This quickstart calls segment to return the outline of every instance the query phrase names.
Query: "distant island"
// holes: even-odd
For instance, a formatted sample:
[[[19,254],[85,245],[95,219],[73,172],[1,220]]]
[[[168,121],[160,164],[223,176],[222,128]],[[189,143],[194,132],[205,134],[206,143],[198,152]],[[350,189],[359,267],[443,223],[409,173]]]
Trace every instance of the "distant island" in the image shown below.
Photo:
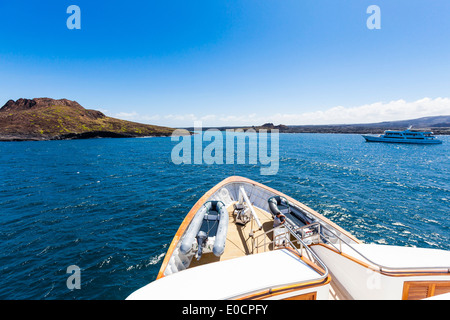
[[[436,135],[450,135],[450,115],[444,116],[423,117],[415,119],[395,121],[389,121],[376,123],[358,124],[317,125],[282,125],[284,124],[275,125],[272,123],[268,123],[258,126],[249,126],[207,127],[203,127],[203,130],[211,129],[213,128],[221,130],[232,129],[241,129],[246,130],[251,128],[256,130],[263,129],[278,129],[280,133],[331,133],[354,134],[375,134],[382,133],[386,130],[404,130],[411,125],[413,130],[433,131]],[[191,127],[186,129],[193,132],[194,128]]]
[[[0,110],[0,141],[48,140],[83,139],[105,137],[111,137],[115,138],[122,137],[165,136],[170,136],[175,129],[173,128],[144,124],[112,118],[104,115],[101,111],[86,109],[75,101],[65,99],[37,98],[32,99],[27,99],[9,100]]]
[[[76,102],[66,99],[35,98],[29,99],[8,100],[0,110],[0,141],[51,140],[83,139],[108,137],[112,138],[158,136],[171,136],[175,128],[144,124],[109,117],[96,110],[86,109]],[[363,124],[319,125],[275,125],[271,123],[266,123],[262,125],[241,127],[240,126],[214,127],[220,130],[233,129],[278,129],[280,133],[355,133],[359,134],[380,133],[387,129],[398,130],[403,130],[410,126],[415,130],[430,130],[439,135],[450,135],[450,115],[444,116],[425,117],[416,119]],[[191,127],[186,129],[191,132],[195,129]],[[213,127],[204,127],[204,131]]]

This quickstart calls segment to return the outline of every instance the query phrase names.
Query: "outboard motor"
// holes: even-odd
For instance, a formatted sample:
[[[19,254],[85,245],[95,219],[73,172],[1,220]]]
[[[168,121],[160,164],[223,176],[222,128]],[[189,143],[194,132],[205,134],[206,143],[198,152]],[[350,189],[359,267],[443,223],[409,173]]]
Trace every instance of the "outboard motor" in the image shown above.
[[[202,254],[203,248],[205,245],[208,237],[206,233],[204,231],[200,231],[197,235],[198,250],[196,254],[196,257],[197,261],[200,260]]]

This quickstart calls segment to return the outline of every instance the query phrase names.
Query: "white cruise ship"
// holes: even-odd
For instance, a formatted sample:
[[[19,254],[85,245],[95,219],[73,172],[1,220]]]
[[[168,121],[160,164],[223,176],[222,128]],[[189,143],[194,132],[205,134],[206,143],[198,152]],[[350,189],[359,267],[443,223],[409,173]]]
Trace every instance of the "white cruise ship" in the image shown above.
[[[410,127],[404,131],[387,130],[381,135],[376,136],[370,135],[363,135],[367,142],[378,142],[399,143],[422,144],[439,144],[443,143],[433,135],[433,132],[412,131]]]

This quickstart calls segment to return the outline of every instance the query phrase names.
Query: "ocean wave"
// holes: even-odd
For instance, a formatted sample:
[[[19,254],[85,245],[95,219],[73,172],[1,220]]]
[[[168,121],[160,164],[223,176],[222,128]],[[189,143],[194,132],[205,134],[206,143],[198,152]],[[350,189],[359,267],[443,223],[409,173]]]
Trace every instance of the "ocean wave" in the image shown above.
[[[450,186],[448,180],[449,169],[450,140],[436,148],[401,147],[363,143],[358,135],[287,135],[280,135],[280,161],[277,176],[261,176],[258,165],[175,165],[169,161],[172,145],[161,139],[111,139],[3,144],[1,173],[4,182],[0,196],[2,211],[0,217],[0,265],[4,284],[0,291],[0,298],[32,299],[69,298],[67,287],[54,282],[55,277],[64,278],[67,266],[74,264],[82,269],[82,290],[70,293],[70,298],[120,299],[127,295],[124,288],[139,287],[149,279],[155,278],[168,246],[183,219],[198,199],[208,190],[223,179],[231,175],[241,175],[265,184],[304,203],[365,242],[450,250],[450,222],[448,211]],[[34,279],[45,279],[33,286]],[[25,152],[32,144],[33,152]],[[32,290],[24,289],[32,285]]]
[[[148,261],[144,261],[135,265],[132,265],[126,268],[127,271],[130,271],[134,269],[140,269],[149,267],[149,266],[158,264],[163,258],[165,255],[165,253],[161,253],[161,254],[151,257]]]

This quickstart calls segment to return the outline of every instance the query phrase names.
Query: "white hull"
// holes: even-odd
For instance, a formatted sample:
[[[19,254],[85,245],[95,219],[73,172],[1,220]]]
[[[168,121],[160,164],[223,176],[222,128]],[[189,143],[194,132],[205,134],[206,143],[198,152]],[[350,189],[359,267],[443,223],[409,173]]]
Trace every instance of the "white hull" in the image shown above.
[[[385,138],[377,136],[373,136],[363,135],[367,142],[375,142],[396,143],[417,144],[440,144],[443,142],[441,141],[436,139],[432,140],[417,140],[398,138]]]
[[[352,245],[358,251],[375,263],[369,261],[347,247],[343,248],[343,252],[339,253],[331,248],[323,245],[314,245],[313,249],[329,268],[333,278],[340,286],[344,287],[347,294],[347,299],[364,300],[405,300],[417,298],[422,299],[427,298],[431,290],[425,287],[430,284],[434,284],[434,294],[449,290],[450,285],[448,271],[449,257],[448,252],[439,250],[368,244]],[[419,287],[424,283],[424,287]],[[411,290],[410,285],[414,286]]]

